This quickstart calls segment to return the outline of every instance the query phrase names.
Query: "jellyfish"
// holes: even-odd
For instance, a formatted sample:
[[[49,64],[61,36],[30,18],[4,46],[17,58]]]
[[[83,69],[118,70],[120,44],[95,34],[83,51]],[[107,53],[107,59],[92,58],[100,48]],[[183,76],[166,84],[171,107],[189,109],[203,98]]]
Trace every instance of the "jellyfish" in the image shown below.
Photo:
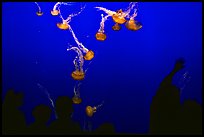
[[[121,29],[121,27],[118,23],[114,23],[116,24],[111,28],[116,31],[117,31]]]
[[[86,111],[87,116],[92,117],[93,115],[99,107],[100,107],[104,104],[104,100],[100,105],[92,107],[91,106],[87,106],[85,111]]]
[[[131,16],[129,21],[127,21],[125,25],[127,29],[135,31],[140,29],[141,27],[142,29],[142,24],[139,22],[134,20],[134,19],[137,15],[137,9],[134,9],[134,12],[132,16]]]
[[[43,14],[43,12],[42,12],[40,7],[38,3],[36,2],[34,3],[37,5],[38,9],[39,10],[35,13],[39,16],[42,16]]]
[[[70,25],[68,23],[69,29],[69,30],[71,33],[74,39],[77,44],[79,49],[84,53],[86,54],[82,57],[86,60],[92,60],[94,56],[94,52],[92,50],[88,50],[82,43],[80,43],[75,34]]]
[[[80,104],[82,101],[81,97],[80,99],[80,94],[79,90],[81,83],[79,83],[75,85],[74,90],[74,97],[72,99],[73,103],[76,104]]]
[[[121,9],[120,9],[115,12],[116,11],[112,11],[102,7],[96,7],[94,8],[98,8],[98,9],[103,11],[110,16],[111,16],[114,22],[120,24],[124,24],[126,21],[126,19],[124,18],[128,17],[130,12],[134,7],[137,2],[131,2],[129,5],[128,9],[125,11],[124,11]]]
[[[67,51],[72,50],[73,50],[79,55],[77,56],[76,56],[73,62],[75,67],[75,69],[71,74],[72,78],[75,80],[83,80],[85,76],[85,74],[83,70],[83,68],[84,60],[83,55],[81,51],[78,47],[70,47],[72,48],[68,48]]]
[[[72,17],[74,17],[78,15],[84,10],[85,6],[84,7],[83,6],[79,12],[74,14],[75,13],[70,14],[67,18],[66,20],[62,17],[59,6],[58,9],[59,13],[61,20],[62,18],[62,23],[57,23],[57,26],[59,29],[66,30],[69,28],[69,24],[71,21]],[[60,4],[64,4],[65,5],[63,2]]]
[[[95,36],[97,40],[102,41],[104,41],[106,39],[106,35],[104,33],[104,29],[105,25],[104,24],[107,19],[110,15],[108,15],[104,17],[103,13],[102,15],[101,13],[102,20],[101,18],[100,27],[98,31]]]
[[[52,11],[51,9],[51,13],[53,16],[57,16],[58,15],[60,11],[58,9],[57,11],[57,6],[58,8],[60,4],[61,5],[62,2],[57,2],[54,6]]]

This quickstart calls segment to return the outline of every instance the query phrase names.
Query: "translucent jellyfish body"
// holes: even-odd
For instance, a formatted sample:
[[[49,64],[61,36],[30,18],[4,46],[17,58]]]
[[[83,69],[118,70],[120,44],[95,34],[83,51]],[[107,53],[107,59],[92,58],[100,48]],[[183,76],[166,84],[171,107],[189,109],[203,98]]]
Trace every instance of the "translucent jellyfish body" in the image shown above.
[[[112,28],[113,30],[117,31],[121,29],[121,27],[117,22]]]
[[[91,60],[94,56],[94,52],[91,50],[90,50],[85,54],[84,59],[87,60]]]
[[[96,38],[96,39],[100,41],[104,41],[106,39],[106,35],[104,33],[100,32],[98,32],[98,34],[97,32],[95,36]]]
[[[86,108],[86,112],[87,116],[92,117],[94,115],[92,114],[96,112],[96,107],[87,106]]]
[[[53,16],[57,16],[59,14],[59,10],[52,10],[51,13]]]
[[[75,95],[72,99],[73,103],[75,104],[79,104],[83,101],[82,100],[80,97],[76,96]]]
[[[85,76],[85,73],[81,71],[77,70],[76,70],[72,72],[71,75],[74,80],[83,80]]]
[[[139,28],[143,28],[142,27],[141,23],[138,22],[133,19],[129,19],[131,20],[127,21],[125,25],[127,29],[135,31],[141,29]]]
[[[42,16],[43,14],[43,12],[39,11],[38,11],[35,13],[39,16]]]
[[[126,22],[125,15],[124,17],[122,9],[118,10],[115,15],[114,13],[112,16],[112,18],[115,23],[122,24]]]
[[[70,27],[69,26],[67,23],[57,23],[57,26],[59,29],[66,30]]]

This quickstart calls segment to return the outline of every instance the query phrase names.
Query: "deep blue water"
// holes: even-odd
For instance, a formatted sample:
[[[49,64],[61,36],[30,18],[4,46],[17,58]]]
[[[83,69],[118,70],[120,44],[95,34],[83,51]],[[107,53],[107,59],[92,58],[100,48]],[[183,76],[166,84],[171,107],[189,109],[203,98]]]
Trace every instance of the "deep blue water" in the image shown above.
[[[85,61],[84,68],[88,68],[85,79],[82,83],[80,90],[82,101],[81,105],[74,105],[75,111],[72,118],[81,123],[82,128],[84,120],[91,121],[93,130],[104,122],[110,122],[114,124],[115,128],[118,133],[147,133],[149,128],[150,104],[162,79],[172,70],[175,60],[180,57],[184,57],[186,61],[186,67],[175,76],[174,83],[178,84],[179,80],[186,71],[191,76],[190,80],[186,85],[181,95],[181,102],[186,99],[192,99],[202,104],[202,19],[202,2],[139,2],[138,8],[138,16],[135,18],[142,23],[143,27],[137,31],[128,31],[123,24],[121,31],[113,31],[111,28],[114,24],[111,18],[105,22],[105,32],[107,39],[102,42],[96,40],[95,35],[99,28],[99,25],[103,11],[98,11],[93,7],[100,6],[112,10],[127,9],[129,2],[87,2],[83,12],[77,16],[72,18],[70,24],[80,42],[89,49],[93,50],[95,54],[93,61],[89,64],[90,61]],[[2,4],[2,61],[3,87],[2,98],[4,98],[6,91],[11,88],[15,89],[17,92],[22,91],[25,96],[24,100],[25,104],[21,109],[26,115],[27,125],[34,121],[31,115],[33,107],[41,103],[51,106],[50,102],[45,93],[37,85],[39,82],[50,94],[51,98],[55,101],[58,96],[65,95],[72,97],[74,93],[73,89],[76,82],[71,78],[70,74],[74,69],[73,60],[76,55],[73,51],[67,52],[68,43],[72,45],[77,46],[70,32],[61,30],[57,28],[56,23],[61,22],[61,18],[52,16],[50,12],[55,3],[53,2],[38,2],[44,14],[40,17],[36,15],[37,7],[34,2],[6,2]],[[98,105],[104,100],[104,105],[98,109],[92,118],[87,118],[85,114],[85,107],[88,105]],[[61,6],[62,15],[65,17],[69,14],[79,11],[79,3],[74,3],[75,7],[69,6]]]

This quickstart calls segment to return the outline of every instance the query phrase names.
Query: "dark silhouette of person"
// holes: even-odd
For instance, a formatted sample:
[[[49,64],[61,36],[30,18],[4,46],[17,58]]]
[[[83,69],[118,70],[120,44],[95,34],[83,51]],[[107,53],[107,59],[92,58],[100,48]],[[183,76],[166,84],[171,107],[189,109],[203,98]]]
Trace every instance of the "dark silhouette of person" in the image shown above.
[[[37,106],[33,109],[32,114],[35,119],[35,120],[28,128],[28,133],[31,134],[50,134],[50,132],[48,128],[47,123],[49,120],[51,116],[51,108],[45,105],[42,104]]]
[[[197,101],[189,100],[185,100],[182,106],[182,114],[181,121],[182,119],[181,124],[182,122],[181,129],[182,127],[181,132],[184,134],[197,134],[201,135],[202,133],[202,110],[201,105],[196,102]]]
[[[185,62],[183,58],[179,58],[181,59],[176,60],[176,62],[173,69],[163,80],[160,85],[160,86],[157,91],[155,96],[153,98],[150,108],[150,134],[179,134],[180,132],[181,122],[180,117],[181,119],[181,109],[179,89],[174,85],[172,83],[173,76],[179,71],[184,68]]]
[[[93,133],[95,134],[99,134],[108,135],[115,134],[115,130],[113,125],[110,123],[104,123],[98,127]]]
[[[15,93],[11,88],[6,94],[4,101],[2,105],[2,128],[3,134],[9,135],[10,134],[24,134],[24,133],[26,129],[26,122],[25,118],[24,113],[19,110],[20,106],[24,105],[23,104],[23,93],[19,92],[20,93]]]
[[[57,98],[55,107],[57,115],[57,119],[55,120],[51,123],[49,128],[52,134],[81,134],[82,132],[80,128],[80,125],[72,120],[71,118],[71,114],[72,114],[74,110],[73,111],[72,101],[69,97],[65,96],[61,96]]]

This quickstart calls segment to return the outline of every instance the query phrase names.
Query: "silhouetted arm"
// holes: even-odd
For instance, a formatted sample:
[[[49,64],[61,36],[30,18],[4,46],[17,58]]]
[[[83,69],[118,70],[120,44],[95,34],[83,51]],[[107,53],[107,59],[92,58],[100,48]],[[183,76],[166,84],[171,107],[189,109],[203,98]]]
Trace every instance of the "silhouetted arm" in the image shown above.
[[[174,75],[182,69],[184,68],[184,66],[185,60],[182,58],[178,59],[177,59],[175,63],[175,65],[173,69],[164,79],[161,84],[161,87],[172,85],[173,77]]]

